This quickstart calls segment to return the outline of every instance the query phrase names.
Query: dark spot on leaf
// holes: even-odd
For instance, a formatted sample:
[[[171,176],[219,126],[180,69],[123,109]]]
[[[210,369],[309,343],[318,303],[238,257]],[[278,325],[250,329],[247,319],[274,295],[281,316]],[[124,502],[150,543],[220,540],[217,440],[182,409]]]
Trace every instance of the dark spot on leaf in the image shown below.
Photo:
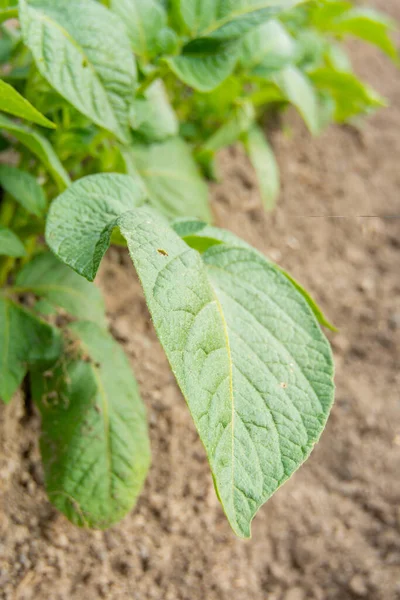
[[[164,249],[157,249],[157,252],[162,255],[164,256],[168,256],[167,250],[166,252]]]
[[[84,68],[88,66],[88,64],[89,64],[87,59],[83,59],[82,62],[82,67],[84,67]]]

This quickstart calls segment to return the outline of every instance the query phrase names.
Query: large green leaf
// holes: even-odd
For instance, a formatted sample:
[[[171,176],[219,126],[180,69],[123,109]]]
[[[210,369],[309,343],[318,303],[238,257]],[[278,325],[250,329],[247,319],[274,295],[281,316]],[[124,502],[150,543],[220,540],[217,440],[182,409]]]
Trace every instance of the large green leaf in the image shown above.
[[[168,65],[178,77],[188,85],[202,92],[208,92],[214,89],[224,81],[233,71],[241,51],[241,46],[238,40],[245,34],[250,31],[252,36],[254,28],[266,21],[278,13],[296,4],[298,0],[266,0],[262,1],[242,0],[228,1],[220,0],[216,2],[193,0],[181,0],[180,5],[182,16],[192,35],[198,36],[183,47],[181,55],[167,60]]]
[[[123,141],[128,140],[128,127],[129,111],[132,100],[136,75],[135,65],[128,38],[123,24],[117,16],[94,0],[28,0],[19,0],[20,16],[24,40],[34,57],[38,70],[57,91],[81,112],[98,125],[112,132]]]
[[[274,76],[274,81],[282,91],[286,97],[299,111],[312,134],[316,134],[319,129],[319,116],[317,98],[312,84],[305,74],[294,66],[287,66]]]
[[[13,115],[38,124],[44,127],[54,128],[56,126],[45,117],[29,102],[15,90],[12,86],[1,80],[0,81],[0,110],[9,113]]]
[[[32,260],[18,273],[15,283],[19,293],[30,292],[49,301],[53,305],[63,309],[73,316],[83,320],[89,320],[105,327],[105,310],[103,298],[98,288],[89,282],[59,260],[52,253],[45,253],[37,256]]]
[[[28,173],[17,168],[4,165],[0,165],[0,186],[11,195],[30,213],[42,218],[46,209],[46,199],[42,188],[34,177]]]
[[[271,210],[274,208],[276,199],[279,193],[280,187],[279,169],[272,149],[261,130],[257,126],[253,126],[248,132],[244,140],[245,146],[253,166],[255,170],[263,202],[266,210]]]
[[[6,297],[0,296],[0,399],[8,403],[25,376],[29,366],[40,365],[46,365],[57,359],[61,351],[61,340],[58,330],[52,327]]]
[[[283,25],[278,21],[272,19],[251,30],[243,39],[241,52],[240,63],[247,72],[249,71],[261,76],[267,76],[276,71],[279,70],[294,60],[296,53],[296,45],[294,40]]]
[[[123,213],[116,221],[114,199],[109,195],[106,211],[111,214],[110,225],[118,225],[127,242],[130,253],[143,287],[154,325],[189,407],[208,456],[217,492],[232,527],[242,537],[250,536],[250,523],[257,510],[304,461],[321,435],[333,400],[333,367],[330,347],[304,297],[281,271],[252,248],[227,242],[211,246],[201,255],[186,244],[173,230],[143,207]],[[50,210],[47,227],[47,241],[60,258],[90,278],[94,277],[101,256],[106,250],[109,241],[101,236],[105,220],[100,220],[96,237],[88,244],[77,244],[85,235],[84,224],[73,232],[66,224],[72,209],[77,215],[89,199],[82,196],[79,204],[71,205],[68,190],[54,202]]]
[[[90,322],[77,322],[68,328],[72,338],[71,348],[63,359],[63,364],[44,376],[37,372],[32,374],[32,392],[42,417],[42,433],[40,444],[44,467],[46,487],[50,501],[76,525],[105,529],[121,519],[133,506],[144,482],[150,461],[150,452],[145,413],[136,382],[123,351],[107,332]]]
[[[0,225],[0,256],[6,256],[18,258],[19,257],[25,256],[26,252],[23,244],[16,234],[11,230]]]
[[[111,9],[125,22],[132,46],[135,53],[143,59],[147,61],[159,52],[160,44],[160,34],[167,26],[167,15],[163,6],[156,0],[111,0]]]
[[[70,179],[68,174],[62,165],[53,148],[47,139],[32,129],[12,121],[0,113],[0,131],[3,129],[7,131],[22,144],[28,148],[32,153],[36,155],[50,173],[57,184],[61,191],[70,184]]]
[[[144,93],[144,95],[136,98],[134,104],[134,119],[132,126],[136,134],[137,134],[147,142],[161,141],[178,134],[179,126],[177,117],[169,101],[164,85],[161,80],[156,80]]]
[[[230,232],[229,231],[211,226],[203,222],[196,220],[179,219],[172,224],[173,228],[184,241],[191,247],[202,253],[209,248],[215,245],[226,244],[237,247],[243,247],[249,249],[253,248],[241,239]],[[303,288],[299,282],[279,266],[275,265],[284,276],[288,278],[305,300],[314,314],[318,322],[322,325],[333,331],[337,331],[336,327],[331,323],[311,295]],[[264,256],[260,253],[264,260],[266,260]]]
[[[150,201],[153,206],[168,216],[175,217],[185,215],[195,216],[207,220],[211,220],[208,204],[208,191],[207,186],[201,176],[187,144],[180,138],[171,138],[162,143],[148,145],[136,144],[129,149],[123,150],[128,172],[134,176],[131,166],[138,171],[146,184]]]
[[[335,118],[338,122],[343,122],[361,113],[367,113],[379,107],[385,106],[385,100],[366,84],[362,83],[353,73],[337,71],[327,68],[321,68],[310,73],[309,76],[314,85],[317,89],[330,94],[336,103]]]

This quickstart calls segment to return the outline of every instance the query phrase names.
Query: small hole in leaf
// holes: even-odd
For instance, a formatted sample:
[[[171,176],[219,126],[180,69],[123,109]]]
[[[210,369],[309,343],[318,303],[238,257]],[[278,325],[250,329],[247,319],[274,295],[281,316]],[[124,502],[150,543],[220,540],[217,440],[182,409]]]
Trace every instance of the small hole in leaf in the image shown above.
[[[287,389],[288,384],[284,382],[283,382],[279,385],[281,385],[281,387],[285,389],[286,387]]]
[[[167,250],[166,252],[164,249],[157,249],[157,252],[162,255],[164,256],[168,256]]]

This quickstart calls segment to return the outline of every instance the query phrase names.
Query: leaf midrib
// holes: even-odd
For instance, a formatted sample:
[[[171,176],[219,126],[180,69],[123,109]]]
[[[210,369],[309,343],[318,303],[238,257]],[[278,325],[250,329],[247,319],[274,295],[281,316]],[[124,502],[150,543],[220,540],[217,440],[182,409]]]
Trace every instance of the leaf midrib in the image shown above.
[[[217,21],[202,32],[201,35],[202,37],[213,33],[219,29],[240,17],[244,17],[265,8],[272,8],[277,5],[273,3],[278,0],[276,0],[269,0],[271,1],[261,3],[257,5],[254,5],[243,8],[243,9],[231,12],[230,15],[224,18]]]
[[[28,10],[33,10],[38,16],[40,20],[45,22],[59,30],[63,35],[78,51],[84,59],[85,63],[90,69],[94,77],[98,82],[104,92],[108,108],[114,120],[117,131],[121,133],[120,126],[114,113],[114,110],[110,102],[108,92],[104,85],[102,80],[91,61],[90,61],[83,48],[69,33],[69,32],[56,21],[44,13],[37,9],[28,6]]]

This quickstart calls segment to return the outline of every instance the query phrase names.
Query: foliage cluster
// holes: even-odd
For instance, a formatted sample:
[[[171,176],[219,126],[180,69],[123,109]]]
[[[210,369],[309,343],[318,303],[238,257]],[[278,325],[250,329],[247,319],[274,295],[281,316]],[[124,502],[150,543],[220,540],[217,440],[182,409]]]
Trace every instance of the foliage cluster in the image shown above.
[[[260,125],[262,120],[294,104],[314,135],[333,121],[350,121],[385,104],[383,99],[355,76],[340,41],[352,35],[374,44],[397,62],[397,53],[390,36],[393,23],[381,14],[340,0],[106,0],[19,0],[18,5],[4,0],[0,2],[0,141],[3,159],[0,171],[2,198],[0,213],[0,398],[7,403],[25,378],[42,418],[41,449],[49,498],[74,524],[105,529],[130,511],[147,475],[150,453],[145,414],[136,382],[123,352],[108,332],[103,299],[92,282],[109,243],[127,245],[140,280],[155,328],[192,415],[207,454],[217,494],[234,531],[244,538],[250,536],[250,522],[258,509],[307,457],[323,431],[333,399],[333,366],[330,347],[318,324],[331,326],[307,292],[283,270],[232,234],[212,226],[205,178],[217,178],[216,153],[225,146],[241,141],[254,167],[266,209],[272,208],[279,190],[279,174],[273,153]]]

